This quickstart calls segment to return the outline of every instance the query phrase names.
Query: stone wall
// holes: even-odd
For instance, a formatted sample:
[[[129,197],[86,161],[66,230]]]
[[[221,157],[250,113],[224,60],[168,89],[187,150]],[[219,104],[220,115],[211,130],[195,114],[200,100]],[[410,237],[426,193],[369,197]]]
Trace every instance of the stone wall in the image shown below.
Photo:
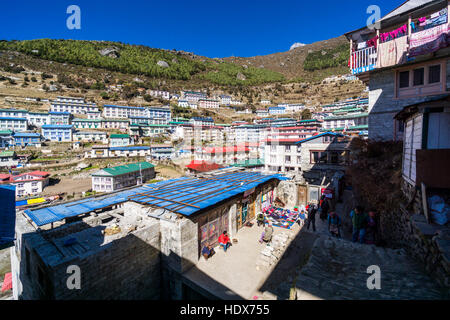
[[[421,192],[408,184],[402,185],[408,202],[400,204],[400,209],[389,212],[380,213],[380,236],[386,246],[393,248],[404,248],[410,256],[421,262],[428,274],[443,286],[450,287],[450,228],[433,224],[428,224],[421,208]],[[346,230],[351,231],[351,221],[348,214],[355,205],[361,203],[355,197],[352,191],[346,190],[344,193],[344,210],[343,223]]]

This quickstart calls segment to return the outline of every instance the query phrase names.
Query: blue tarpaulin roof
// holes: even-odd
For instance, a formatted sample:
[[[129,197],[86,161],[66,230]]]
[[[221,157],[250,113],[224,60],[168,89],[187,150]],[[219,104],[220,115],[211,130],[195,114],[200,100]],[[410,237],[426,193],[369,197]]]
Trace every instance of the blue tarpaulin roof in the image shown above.
[[[15,202],[15,186],[11,185],[2,185],[0,188],[0,201],[2,204],[2,209],[0,213],[0,245],[2,245],[13,242],[15,234],[15,221],[16,217]]]
[[[139,203],[163,208],[188,216],[196,212],[251,189],[263,183],[273,179],[286,180],[286,178],[278,174],[272,175],[265,175],[255,172],[232,172],[230,173],[224,173],[209,177],[203,178],[184,177],[176,179],[164,181],[94,198],[86,199],[39,209],[33,210],[26,210],[25,213],[39,226],[87,213],[131,200]]]

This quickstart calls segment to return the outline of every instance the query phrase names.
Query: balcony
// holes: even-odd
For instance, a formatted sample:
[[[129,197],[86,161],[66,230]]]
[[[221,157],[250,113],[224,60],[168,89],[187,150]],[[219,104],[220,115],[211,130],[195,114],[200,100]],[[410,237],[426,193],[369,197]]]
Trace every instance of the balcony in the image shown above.
[[[370,47],[353,52],[351,59],[351,70],[352,74],[357,74],[367,72],[375,69],[377,60],[377,51],[374,47]]]

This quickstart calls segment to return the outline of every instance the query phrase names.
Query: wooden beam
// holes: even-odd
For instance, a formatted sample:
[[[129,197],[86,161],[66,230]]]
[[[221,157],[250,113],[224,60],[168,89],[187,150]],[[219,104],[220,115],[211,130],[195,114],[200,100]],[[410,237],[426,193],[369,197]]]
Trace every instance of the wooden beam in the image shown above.
[[[431,220],[429,216],[428,210],[428,206],[426,194],[426,187],[424,183],[422,181],[421,186],[422,200],[422,204],[424,212],[424,214],[428,223],[430,224],[431,222]]]

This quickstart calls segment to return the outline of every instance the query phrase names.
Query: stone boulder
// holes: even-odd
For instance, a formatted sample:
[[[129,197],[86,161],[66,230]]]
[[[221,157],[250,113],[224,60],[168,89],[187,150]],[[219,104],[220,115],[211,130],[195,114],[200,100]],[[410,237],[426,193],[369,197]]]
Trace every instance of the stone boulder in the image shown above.
[[[169,66],[170,65],[166,62],[162,60],[161,60],[157,62],[157,65],[164,68],[168,68]]]

